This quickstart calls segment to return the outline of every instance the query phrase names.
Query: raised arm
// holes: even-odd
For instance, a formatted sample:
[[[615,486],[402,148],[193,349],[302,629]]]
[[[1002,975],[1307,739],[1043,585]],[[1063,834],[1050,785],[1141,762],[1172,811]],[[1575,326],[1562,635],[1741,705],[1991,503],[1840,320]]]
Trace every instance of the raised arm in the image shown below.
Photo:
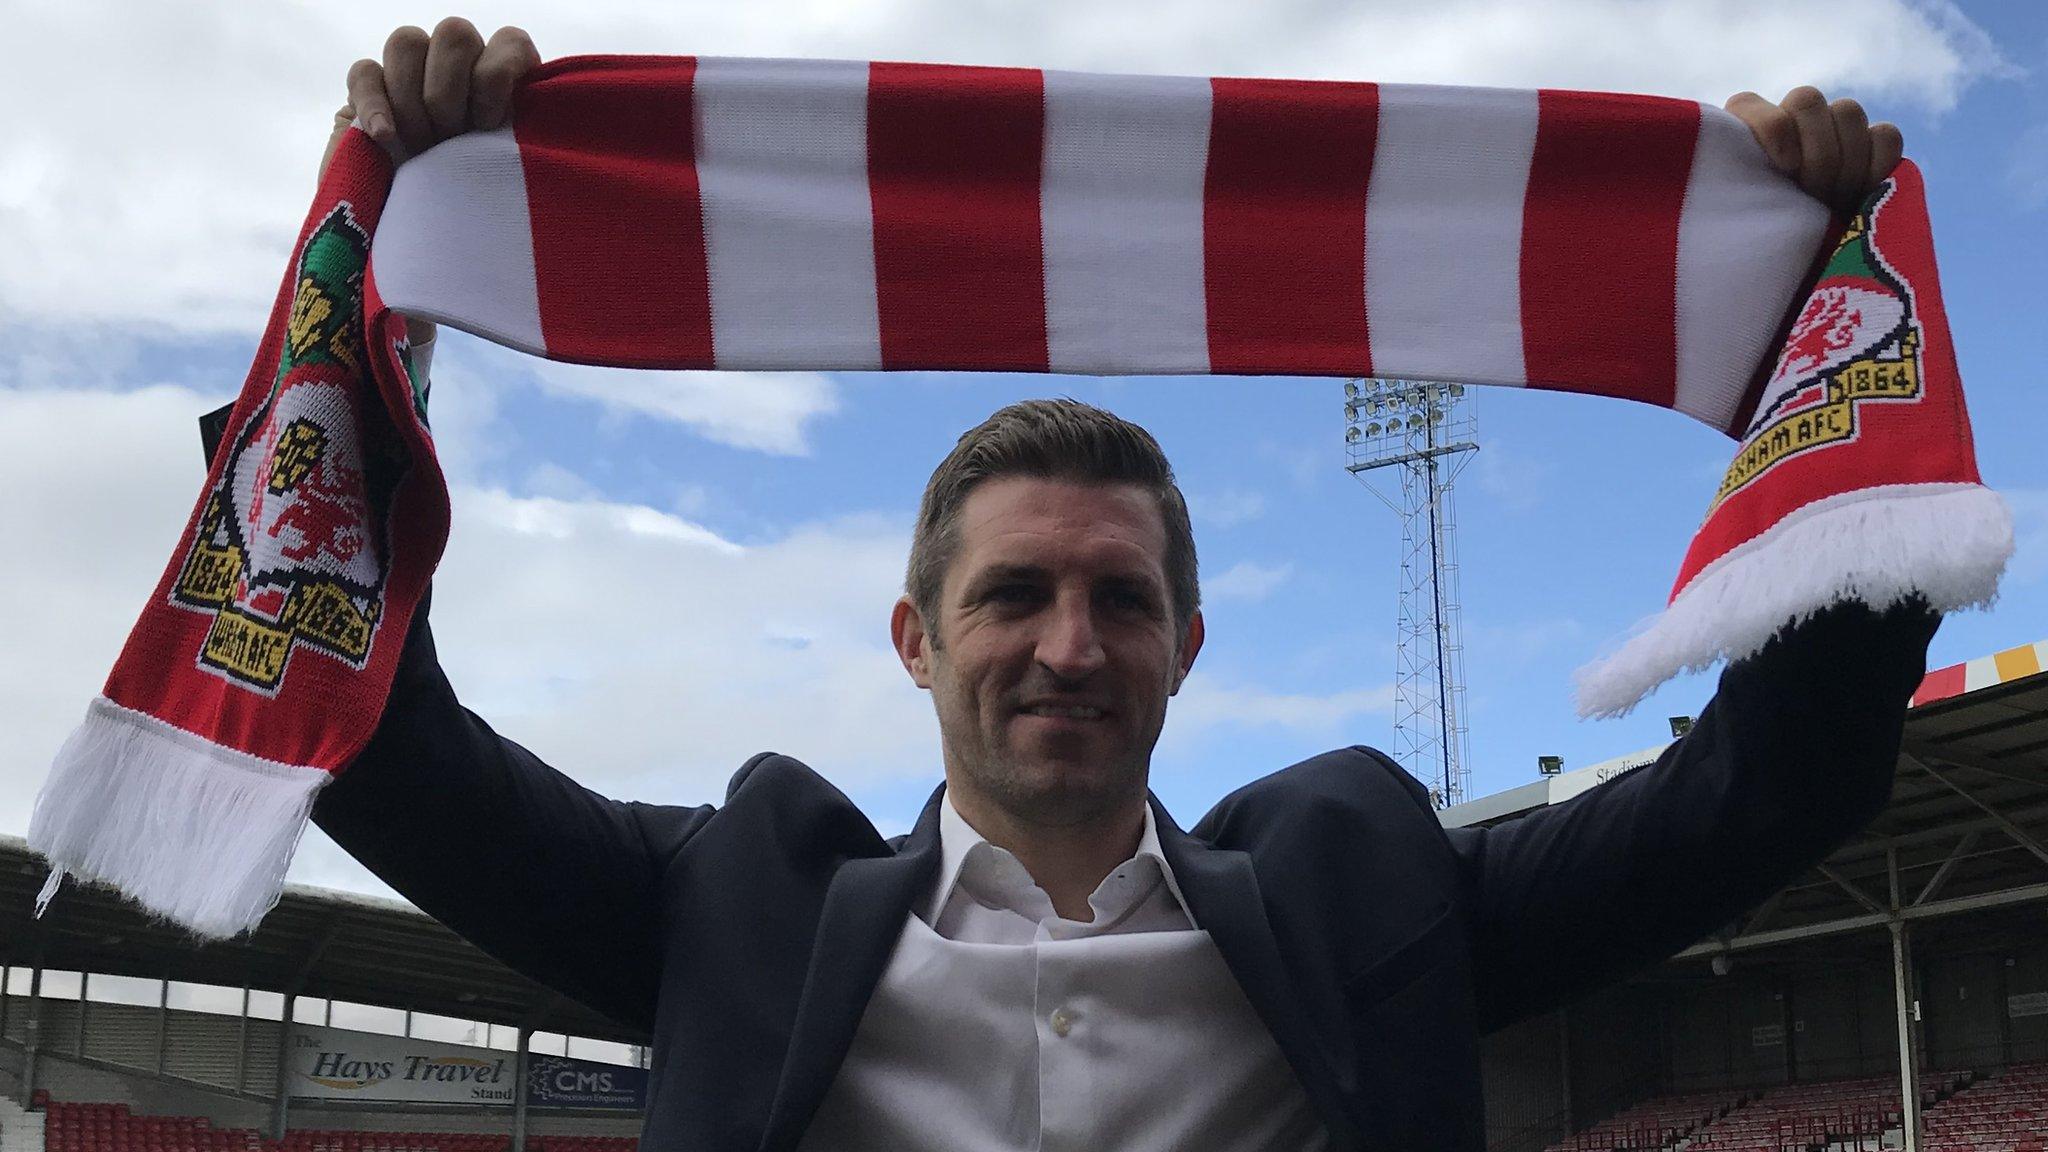
[[[1554,807],[1491,828],[1450,830],[1472,916],[1475,979],[1483,1027],[1491,1029],[1544,1010],[1656,962],[1700,940],[1805,871],[1869,822],[1888,802],[1908,703],[1923,674],[1926,648],[1939,618],[1914,606],[1877,614],[1859,604],[1830,608],[1724,672],[1718,691],[1688,734],[1650,765]]]
[[[617,801],[592,792],[504,737],[460,705],[437,660],[424,609],[416,619],[379,728],[365,751],[319,797],[312,818],[340,846],[424,911],[521,973],[627,1025],[651,1030],[661,957],[660,880],[689,838],[712,816],[713,808],[678,808]]]
[[[1688,736],[1644,769],[1553,808],[1489,829],[1452,829],[1471,913],[1482,1020],[1491,1028],[1547,1008],[1687,947],[1791,880],[1872,819],[1888,799],[1908,701],[1921,676],[1937,617],[1904,607],[1881,616],[1849,604],[1823,612],[1724,672],[1719,691]],[[1870,123],[1859,104],[1802,85],[1776,104],[1748,91],[1729,98],[1725,108],[1749,126],[1773,165],[1841,216],[1853,212],[1899,162],[1904,144],[1895,125]]]
[[[712,812],[619,802],[600,796],[553,769],[462,707],[439,665],[424,605],[417,615],[379,727],[368,747],[319,798],[313,819],[350,854],[428,913],[517,970],[630,1026],[651,1027],[660,964],[659,883],[683,845]],[[336,115],[334,143],[355,119],[400,159],[466,130],[494,128],[504,121],[514,84],[539,58],[529,38],[516,28],[501,29],[487,44],[467,21],[450,19],[428,32],[402,27],[387,39],[381,61],[361,60],[348,73],[349,101]],[[414,321],[410,337],[423,352],[431,348],[435,326]]]
[[[661,878],[712,811],[616,802],[585,789],[491,729],[460,705],[438,663],[424,603],[417,612],[378,728],[366,749],[318,798],[312,819],[353,856],[413,902],[515,969],[629,1025],[651,1025],[661,937],[657,922]],[[202,442],[211,461],[232,406],[201,417]]]

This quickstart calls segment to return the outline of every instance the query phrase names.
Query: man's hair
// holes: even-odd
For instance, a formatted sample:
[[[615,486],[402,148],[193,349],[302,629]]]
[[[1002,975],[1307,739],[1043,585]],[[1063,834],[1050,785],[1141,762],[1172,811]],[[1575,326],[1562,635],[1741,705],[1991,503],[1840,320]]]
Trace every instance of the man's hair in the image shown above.
[[[959,550],[959,517],[971,490],[988,479],[1018,476],[1091,484],[1134,484],[1148,491],[1156,500],[1165,529],[1164,570],[1178,645],[1200,603],[1197,557],[1188,510],[1169,463],[1155,438],[1146,430],[1107,411],[1069,398],[1024,401],[1003,408],[964,434],[930,477],[922,498],[906,576],[906,590],[936,648],[944,576]]]

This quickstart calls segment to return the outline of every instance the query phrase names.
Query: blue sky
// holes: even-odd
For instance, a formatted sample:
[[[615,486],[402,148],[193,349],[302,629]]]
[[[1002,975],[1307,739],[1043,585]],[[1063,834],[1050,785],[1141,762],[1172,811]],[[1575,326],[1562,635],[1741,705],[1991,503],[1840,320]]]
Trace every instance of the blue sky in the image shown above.
[[[904,829],[939,776],[934,725],[887,649],[886,623],[920,486],[959,432],[1011,399],[1065,394],[1108,407],[1154,431],[1175,463],[1194,512],[1208,599],[1209,641],[1154,762],[1154,787],[1186,825],[1229,789],[1308,754],[1354,742],[1390,747],[1398,524],[1345,470],[1340,382],[1296,379],[1112,379],[928,374],[626,379],[550,368],[448,332],[437,355],[434,412],[456,488],[456,527],[436,604],[446,660],[464,698],[498,726],[602,791],[681,804],[714,800],[746,751],[772,747],[801,755],[844,786],[887,831]],[[0,151],[0,236],[17,227],[26,251],[0,277],[0,469],[43,498],[0,514],[18,549],[1,564],[0,695],[14,697],[0,760],[0,832],[21,833],[47,757],[95,688],[165,556],[200,479],[192,418],[239,383],[298,212],[339,74],[407,11],[353,16],[199,6],[218,80],[193,83],[205,164],[154,174],[110,160],[135,129],[94,98],[51,102],[78,125]],[[1774,95],[1809,77],[1899,123],[1927,181],[1944,288],[1987,481],[2009,494],[2021,547],[1995,610],[1952,617],[1934,644],[1936,666],[2048,636],[2048,408],[2038,381],[2048,205],[2048,10],[2034,3],[1861,3],[1841,45],[1815,39],[1833,18],[1823,5],[1638,5],[1588,0],[1545,6],[1561,29],[1603,29],[1624,43],[1595,50],[1551,28],[1519,57],[1486,32],[1526,9],[1471,1],[1336,18],[1311,3],[1274,5],[1263,40],[1227,44],[1242,17],[1202,3],[1186,6],[1191,31],[1133,64],[1152,70],[1633,88],[1717,99],[1745,86]],[[1732,444],[1674,413],[1600,400],[1479,388],[1472,393],[1482,449],[1458,482],[1474,795],[1533,780],[1539,753],[1580,765],[1662,741],[1666,715],[1695,713],[1713,689],[1708,675],[1674,681],[1623,721],[1579,722],[1570,707],[1570,672],[1660,603]],[[796,39],[764,15],[694,29],[607,7],[504,6],[548,52],[642,48],[1114,67],[1129,31],[1093,8],[1054,6],[1015,35],[896,0],[830,35]],[[299,878],[376,889],[330,847],[310,842]],[[1375,36],[1415,46],[1409,56],[1317,57],[1303,43],[1367,44]],[[206,244],[151,239],[152,197]],[[1631,9],[1654,9],[1677,31],[1620,27]],[[153,68],[147,27],[127,32],[137,66]],[[253,65],[241,56],[290,33],[290,46]],[[82,424],[98,434],[83,448],[52,431]],[[116,210],[72,216],[110,186]],[[276,93],[259,108],[236,92]]]

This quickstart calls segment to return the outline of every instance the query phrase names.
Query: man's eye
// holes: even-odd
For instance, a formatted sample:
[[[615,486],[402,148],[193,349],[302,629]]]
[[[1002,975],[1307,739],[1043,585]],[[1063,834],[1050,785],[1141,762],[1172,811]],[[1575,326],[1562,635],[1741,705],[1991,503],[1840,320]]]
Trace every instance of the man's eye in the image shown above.
[[[986,597],[991,601],[1001,603],[1024,603],[1036,598],[1037,590],[1029,585],[1013,584],[998,586],[990,590]]]
[[[1111,593],[1111,601],[1117,608],[1130,611],[1148,611],[1151,607],[1151,597],[1143,592],[1126,590]]]

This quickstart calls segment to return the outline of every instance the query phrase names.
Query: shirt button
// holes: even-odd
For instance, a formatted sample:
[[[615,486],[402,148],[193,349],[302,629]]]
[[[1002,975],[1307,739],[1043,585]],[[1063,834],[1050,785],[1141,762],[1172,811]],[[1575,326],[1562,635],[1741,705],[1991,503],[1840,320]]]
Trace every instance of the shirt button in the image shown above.
[[[1050,1022],[1052,1029],[1056,1036],[1066,1037],[1072,1029],[1073,1017],[1065,1008],[1055,1010],[1051,1015]]]

